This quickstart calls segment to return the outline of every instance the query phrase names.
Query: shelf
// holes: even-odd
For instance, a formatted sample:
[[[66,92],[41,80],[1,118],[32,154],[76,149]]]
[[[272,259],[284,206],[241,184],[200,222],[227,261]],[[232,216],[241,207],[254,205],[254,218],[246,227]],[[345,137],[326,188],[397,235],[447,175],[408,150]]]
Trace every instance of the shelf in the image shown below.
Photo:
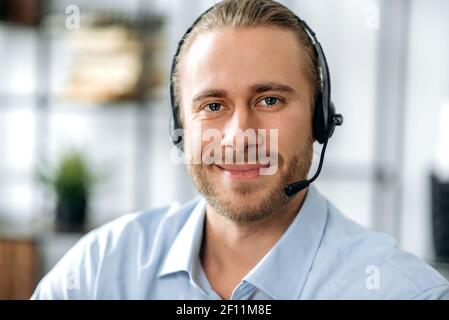
[[[98,103],[82,101],[69,100],[56,97],[47,97],[43,95],[39,96],[35,94],[0,94],[0,114],[22,110],[29,110],[34,111],[38,110],[36,107],[39,99],[48,98],[46,110],[52,113],[90,113],[119,112],[125,109],[135,109],[140,108],[146,110],[157,108],[162,105],[165,107],[168,102],[159,97],[153,98],[148,98],[140,101],[138,100],[133,100],[112,102]]]

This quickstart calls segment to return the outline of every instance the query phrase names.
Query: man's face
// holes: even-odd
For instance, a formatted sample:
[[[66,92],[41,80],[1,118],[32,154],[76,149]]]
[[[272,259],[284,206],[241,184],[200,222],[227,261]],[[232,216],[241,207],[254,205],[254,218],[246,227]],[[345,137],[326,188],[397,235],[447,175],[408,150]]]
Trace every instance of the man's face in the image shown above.
[[[274,152],[278,161],[271,161],[269,165],[278,167],[274,174],[266,175],[259,174],[262,166],[258,160],[256,165],[230,164],[187,164],[188,170],[196,186],[216,211],[236,221],[250,221],[259,220],[284,207],[290,199],[283,193],[284,186],[292,182],[306,178],[312,158],[311,99],[312,88],[307,76],[307,70],[305,54],[293,32],[275,27],[255,27],[239,28],[227,27],[211,31],[200,33],[193,41],[180,63],[180,89],[184,128],[186,157],[190,160],[197,151],[193,150],[194,134],[198,135],[199,128],[204,132],[211,128],[220,132],[220,147],[223,151],[223,156],[230,151],[234,154],[234,162],[238,154],[245,154],[246,161],[250,150],[265,148],[267,155],[272,149],[268,146],[278,143]],[[236,136],[247,129],[265,129],[267,134],[266,139],[260,139],[255,143],[246,139],[243,145],[238,146]],[[210,152],[210,139],[199,143],[201,153]],[[278,130],[277,141],[270,134],[270,129]]]

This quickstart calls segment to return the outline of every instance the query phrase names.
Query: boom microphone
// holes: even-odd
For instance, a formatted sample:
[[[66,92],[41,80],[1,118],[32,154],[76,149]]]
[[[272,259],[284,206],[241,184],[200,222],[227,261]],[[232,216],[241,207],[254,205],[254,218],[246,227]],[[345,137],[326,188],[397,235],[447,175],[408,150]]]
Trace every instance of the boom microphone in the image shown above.
[[[324,157],[328,141],[334,130],[336,126],[342,125],[343,121],[343,116],[340,114],[335,114],[332,119],[332,123],[330,127],[325,141],[322,148],[320,158],[319,164],[316,172],[312,178],[307,180],[301,180],[288,185],[284,188],[284,192],[285,192],[287,196],[292,196],[302,190],[308,187],[313,181],[317,179],[321,171],[324,160]]]

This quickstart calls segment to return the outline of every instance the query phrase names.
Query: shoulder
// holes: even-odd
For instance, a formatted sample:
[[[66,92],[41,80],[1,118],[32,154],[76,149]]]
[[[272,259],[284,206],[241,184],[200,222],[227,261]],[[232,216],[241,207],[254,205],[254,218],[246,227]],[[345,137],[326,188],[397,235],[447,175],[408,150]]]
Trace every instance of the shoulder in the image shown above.
[[[125,243],[130,246],[129,241],[143,241],[150,242],[161,236],[168,238],[174,237],[190,215],[193,209],[198,202],[198,198],[182,205],[176,202],[170,205],[139,212],[124,215],[92,231],[92,232],[103,252],[108,253],[109,250],[117,249],[117,246]]]
[[[418,257],[399,248],[396,241],[390,236],[383,233],[370,230],[346,218],[334,205],[327,201],[328,213],[328,218],[325,232],[323,236],[322,243],[316,259],[317,267],[327,269],[331,266],[334,268],[329,285],[343,297],[346,291],[351,296],[345,298],[373,298],[396,299],[433,298],[444,297],[449,298],[449,284],[444,277]]]
[[[96,285],[101,281],[113,277],[119,277],[126,270],[139,270],[139,263],[151,263],[150,259],[158,257],[172,241],[191,213],[199,199],[195,199],[183,205],[176,203],[171,205],[135,213],[127,214],[89,232],[78,241],[40,282],[32,298],[39,299],[82,299],[95,298]]]

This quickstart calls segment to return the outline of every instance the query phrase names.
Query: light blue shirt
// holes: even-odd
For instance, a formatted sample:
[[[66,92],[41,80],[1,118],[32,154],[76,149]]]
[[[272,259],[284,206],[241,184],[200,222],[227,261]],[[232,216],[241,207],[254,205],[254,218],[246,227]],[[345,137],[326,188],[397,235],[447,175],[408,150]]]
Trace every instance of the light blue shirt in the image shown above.
[[[449,299],[449,283],[437,272],[418,258],[399,249],[392,237],[368,230],[347,219],[313,187],[310,187],[301,209],[289,227],[268,253],[241,281],[233,291],[231,299]],[[40,282],[31,298],[37,299],[220,299],[219,295],[212,289],[202,268],[199,258],[205,214],[205,200],[200,197],[183,206],[177,205],[124,216],[84,236]]]

